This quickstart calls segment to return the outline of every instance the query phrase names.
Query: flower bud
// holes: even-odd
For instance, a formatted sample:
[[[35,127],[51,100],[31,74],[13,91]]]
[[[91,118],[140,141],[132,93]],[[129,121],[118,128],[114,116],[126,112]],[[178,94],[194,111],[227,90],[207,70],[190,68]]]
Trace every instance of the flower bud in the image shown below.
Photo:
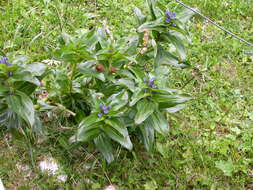
[[[117,72],[117,68],[115,67],[110,67],[109,71],[112,73],[116,73]]]
[[[96,70],[99,72],[104,72],[105,69],[103,65],[102,64],[98,64],[97,66],[96,64]]]

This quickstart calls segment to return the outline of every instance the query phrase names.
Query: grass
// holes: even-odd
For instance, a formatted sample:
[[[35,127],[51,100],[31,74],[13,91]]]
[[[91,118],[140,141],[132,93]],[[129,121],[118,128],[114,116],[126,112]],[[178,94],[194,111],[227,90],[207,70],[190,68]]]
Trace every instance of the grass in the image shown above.
[[[118,159],[109,166],[88,146],[84,146],[77,148],[69,146],[64,134],[69,133],[50,126],[48,140],[43,140],[31,149],[28,144],[21,140],[8,139],[5,129],[0,130],[0,177],[3,181],[7,189],[101,189],[106,185],[112,183],[117,185],[122,190],[142,189],[146,190],[191,189],[247,189],[253,187],[253,150],[253,101],[252,97],[253,87],[253,56],[243,54],[243,50],[253,50],[227,35],[210,24],[195,16],[190,26],[192,38],[192,43],[188,45],[190,68],[182,70],[171,68],[171,87],[178,87],[192,94],[195,99],[188,107],[179,113],[171,116],[170,124],[171,130],[167,137],[157,137],[157,151],[148,154],[140,144],[133,152],[127,152],[120,148]],[[29,0],[8,0],[0,2],[0,47],[5,52],[17,55],[28,54],[34,62],[50,57],[49,49],[55,47],[57,36],[63,31],[72,32],[80,28],[90,28],[96,25],[101,25],[101,21],[106,19],[112,30],[119,36],[131,33],[134,24],[132,6],[144,7],[142,0],[124,0],[120,1],[112,0],[71,0],[53,1],[47,0],[41,1]],[[237,0],[215,1],[185,0],[184,2],[199,9],[203,13],[211,17],[226,28],[253,42],[252,36],[253,30],[251,0],[241,1]],[[51,155],[59,161],[70,178],[63,184],[57,183],[56,180],[43,174],[31,165],[31,160],[37,163],[45,155]],[[27,172],[17,171],[17,165],[29,165],[32,171],[30,176],[25,177]],[[99,16],[92,19],[88,13],[92,13]]]

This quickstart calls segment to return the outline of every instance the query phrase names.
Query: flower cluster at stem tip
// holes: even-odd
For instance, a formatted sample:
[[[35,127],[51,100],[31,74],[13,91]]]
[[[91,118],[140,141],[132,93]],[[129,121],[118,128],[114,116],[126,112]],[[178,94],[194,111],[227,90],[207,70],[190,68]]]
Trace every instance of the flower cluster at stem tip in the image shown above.
[[[13,65],[9,62],[8,61],[8,57],[4,56],[4,57],[0,59],[0,64],[5,64],[6,66],[10,66]],[[13,72],[8,71],[10,72],[8,72],[8,77],[9,77],[13,76]]]
[[[4,56],[1,60],[0,58],[0,64],[4,64],[8,66],[9,66],[13,65],[9,62],[8,61],[8,57]]]
[[[177,25],[175,23],[171,23],[171,22],[172,20],[176,19],[176,13],[168,11],[166,11],[166,15],[167,19],[166,17],[166,23],[170,23],[172,24],[170,25],[175,26]]]
[[[111,108],[111,106],[106,106],[102,104],[100,104],[99,107],[101,111],[102,112],[98,113],[98,117],[101,118],[104,114],[108,114],[108,113]],[[110,115],[109,118],[111,118]]]
[[[148,84],[149,87],[155,89],[157,89],[157,86],[155,84],[155,78],[147,79],[149,78],[144,78],[143,81],[147,84]]]

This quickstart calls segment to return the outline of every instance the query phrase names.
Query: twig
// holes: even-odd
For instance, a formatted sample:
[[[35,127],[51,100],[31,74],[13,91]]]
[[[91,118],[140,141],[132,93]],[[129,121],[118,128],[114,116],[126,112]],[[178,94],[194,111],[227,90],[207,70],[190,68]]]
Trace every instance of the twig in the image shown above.
[[[197,14],[203,18],[208,21],[212,24],[214,25],[225,32],[229,34],[234,38],[237,39],[242,42],[249,46],[253,47],[253,44],[250,42],[236,35],[223,27],[218,24],[208,17],[197,11],[197,10],[190,7],[182,2],[178,0],[174,0],[182,6],[188,9]]]

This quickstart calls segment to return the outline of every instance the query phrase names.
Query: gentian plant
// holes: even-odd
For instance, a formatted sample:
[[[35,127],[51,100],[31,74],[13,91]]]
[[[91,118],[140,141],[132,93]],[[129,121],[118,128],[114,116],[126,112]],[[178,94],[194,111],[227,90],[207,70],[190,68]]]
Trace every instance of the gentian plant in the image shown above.
[[[183,42],[189,37],[186,27],[186,21],[193,15],[184,10],[172,9],[155,0],[147,0],[149,15],[143,15],[140,9],[135,8],[135,13],[137,20],[136,33],[130,36],[119,38],[113,38],[107,27],[97,28],[90,30],[78,30],[75,34],[71,35],[64,33],[60,36],[58,46],[52,53],[53,58],[62,64],[55,66],[48,66],[47,70],[44,65],[39,63],[27,64],[16,62],[12,65],[5,56],[0,59],[0,76],[1,80],[0,87],[0,125],[21,127],[23,123],[34,127],[37,120],[35,115],[43,115],[42,112],[47,114],[47,118],[41,119],[46,123],[59,118],[55,108],[65,111],[64,119],[73,126],[74,134],[70,139],[71,143],[94,145],[102,154],[109,163],[114,160],[114,147],[121,146],[129,150],[133,149],[132,137],[137,136],[149,152],[154,149],[155,136],[168,134],[169,128],[169,114],[181,110],[191,98],[186,94],[178,90],[170,89],[168,83],[170,66],[184,67],[186,62],[186,49]],[[33,95],[43,90],[46,94],[38,97]],[[35,113],[33,102],[40,108]],[[33,69],[36,65],[39,69]]]

